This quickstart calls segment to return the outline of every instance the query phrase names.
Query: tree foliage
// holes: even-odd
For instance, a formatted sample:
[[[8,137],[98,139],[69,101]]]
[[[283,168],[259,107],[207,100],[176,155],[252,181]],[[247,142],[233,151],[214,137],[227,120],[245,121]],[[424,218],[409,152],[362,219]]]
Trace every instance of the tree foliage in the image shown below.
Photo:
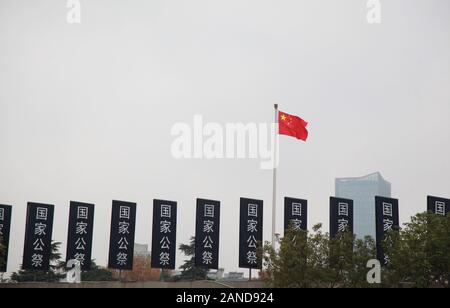
[[[431,213],[422,213],[412,217],[410,222],[405,224],[404,228],[398,233],[394,232],[388,235],[384,243],[384,248],[390,260],[389,264],[384,268],[383,274],[385,286],[397,287],[406,284],[415,287],[425,288],[430,287],[449,287],[450,269],[450,216],[446,217],[438,216]]]
[[[291,228],[286,232],[285,237],[279,240],[280,247],[278,251],[274,251],[268,242],[261,251],[264,262],[265,271],[264,276],[271,287],[297,287],[306,288],[319,287],[340,288],[351,287],[402,287],[406,286],[415,287],[449,287],[450,269],[450,217],[442,217],[429,213],[423,213],[412,217],[411,221],[405,224],[402,230],[393,231],[387,235],[383,243],[385,254],[389,256],[390,263],[382,269],[382,285],[370,285],[367,281],[367,262],[376,258],[376,244],[372,238],[367,237],[363,240],[357,239],[350,233],[342,233],[332,239],[328,233],[323,233],[321,224],[314,226],[311,233],[304,231],[296,231]]]
[[[60,242],[52,242],[51,248],[50,261],[50,271],[30,270],[20,270],[16,272],[11,275],[11,281],[16,282],[58,282],[64,276],[62,273],[63,263],[61,260],[61,253],[59,252],[61,244]]]
[[[115,281],[117,280],[113,277],[113,273],[110,271],[97,265],[94,259],[91,262],[91,269],[88,271],[83,271],[81,276],[81,280],[83,281],[90,282],[96,282],[103,281],[101,282],[110,281]]]
[[[292,227],[286,232],[285,237],[281,239],[279,252],[275,252],[267,242],[263,251],[264,265],[267,270],[268,283],[274,287],[303,288],[326,287],[359,287],[368,286],[366,282],[366,259],[373,259],[375,255],[375,244],[370,238],[363,240],[355,240],[353,235],[349,233],[341,233],[335,238],[331,239],[328,233],[323,232],[320,224],[313,227],[312,234],[301,230],[295,231]]]
[[[191,237],[189,244],[180,244],[179,249],[189,258],[185,262],[180,268],[182,272],[180,279],[183,280],[206,280],[207,278],[208,269],[201,268],[195,266],[195,237]]]

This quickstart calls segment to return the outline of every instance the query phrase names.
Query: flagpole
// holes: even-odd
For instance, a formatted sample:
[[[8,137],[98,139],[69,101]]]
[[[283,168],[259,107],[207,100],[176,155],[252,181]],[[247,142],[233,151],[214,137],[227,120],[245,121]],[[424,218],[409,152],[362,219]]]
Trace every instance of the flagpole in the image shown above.
[[[276,247],[276,192],[277,184],[276,186],[277,174],[277,160],[278,144],[277,140],[278,130],[278,104],[274,104],[275,114],[275,126],[274,135],[275,133],[274,140],[275,144],[274,146],[273,177],[273,189],[272,212],[272,247],[274,251]]]

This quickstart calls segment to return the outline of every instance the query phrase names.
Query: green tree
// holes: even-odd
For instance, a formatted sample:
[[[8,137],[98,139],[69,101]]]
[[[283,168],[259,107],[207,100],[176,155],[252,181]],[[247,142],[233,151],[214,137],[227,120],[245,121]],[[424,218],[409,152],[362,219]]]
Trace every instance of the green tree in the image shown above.
[[[450,217],[443,217],[430,213],[421,213],[411,218],[411,222],[405,224],[405,227],[399,232],[393,232],[389,233],[384,242],[384,249],[390,260],[389,264],[383,269],[384,286],[393,287],[398,287],[407,284],[411,286],[420,288],[435,287],[449,287],[450,267]]]
[[[95,260],[91,260],[91,269],[88,271],[83,271],[81,277],[82,281],[90,282],[99,281],[116,281],[116,280],[113,276],[112,272],[106,269],[101,267],[96,264]]]
[[[191,237],[189,244],[180,244],[179,248],[185,256],[189,257],[181,267],[182,273],[180,279],[183,280],[206,280],[207,278],[208,269],[201,268],[195,266],[195,237]]]
[[[52,242],[51,248],[50,263],[50,271],[28,270],[20,270],[16,272],[11,275],[11,281],[16,282],[59,282],[60,279],[64,277],[61,270],[63,269],[61,258],[61,253],[59,252],[61,244],[60,242]]]
[[[338,234],[335,238],[330,239],[329,246],[330,255],[329,270],[328,268],[329,274],[328,287],[332,288],[336,287],[357,288],[372,286],[367,282],[367,262],[372,259],[376,259],[376,248],[375,241],[369,236],[364,239],[365,240],[357,239],[351,232],[344,232]]]
[[[363,240],[356,240],[352,234],[347,232],[338,234],[335,238],[331,239],[329,234],[322,232],[322,225],[318,224],[314,226],[311,233],[302,230],[296,231],[291,227],[286,233],[284,238],[280,239],[280,248],[278,252],[274,251],[269,242],[264,246],[263,253],[264,267],[266,268],[264,277],[271,287],[298,287],[302,288],[323,287],[368,287],[366,276],[367,271],[366,267],[367,261],[375,257],[375,242],[369,237]]]
[[[328,287],[332,288],[339,287],[346,287],[351,285],[351,278],[350,274],[353,270],[354,266],[354,244],[355,238],[353,234],[349,232],[339,232],[334,238],[330,238],[328,245],[329,245],[328,250],[329,254],[328,259],[327,279]]]
[[[311,281],[311,285],[308,287],[323,287],[328,286],[331,278],[331,272],[329,266],[329,254],[330,238],[329,234],[322,231],[322,224],[318,224],[313,227],[313,233],[309,234],[308,239],[309,252],[307,262],[309,277],[307,278]]]
[[[263,250],[263,255],[264,267],[266,268],[264,277],[271,287],[296,288],[300,288],[323,287],[330,277],[329,265],[329,236],[321,231],[322,226],[320,224],[313,227],[313,234],[302,230],[295,230],[292,225],[286,232],[284,237],[279,240],[280,247],[278,252],[273,249],[270,243],[266,243]]]
[[[274,251],[268,242],[264,247],[263,254],[265,271],[263,276],[272,287],[365,287],[379,287],[379,285],[370,285],[367,281],[367,261],[376,258],[376,246],[373,238],[357,239],[350,233],[340,233],[334,238],[330,238],[329,234],[322,232],[321,225],[315,225],[311,233],[290,229],[286,232],[285,237],[279,240],[281,249]],[[406,285],[416,287],[449,287],[450,273],[450,217],[437,216],[431,213],[423,213],[415,216],[400,230],[393,230],[387,234],[383,243],[383,248],[390,261],[382,270],[382,287],[402,287]]]
[[[308,287],[310,286],[309,275],[307,264],[307,258],[309,251],[309,247],[307,244],[307,232],[301,230],[296,232],[292,226],[286,233],[284,238],[280,239],[280,248],[278,253],[272,247],[271,243],[266,242],[263,248],[263,264],[266,269],[265,274],[263,276],[272,287],[282,287],[289,288]]]
[[[348,274],[348,280],[347,287],[356,288],[361,288],[376,287],[376,285],[372,285],[367,282],[367,275],[368,271],[367,264],[369,260],[376,259],[376,244],[374,238],[367,236],[363,239],[356,239],[354,243],[354,249],[352,265],[351,271]]]

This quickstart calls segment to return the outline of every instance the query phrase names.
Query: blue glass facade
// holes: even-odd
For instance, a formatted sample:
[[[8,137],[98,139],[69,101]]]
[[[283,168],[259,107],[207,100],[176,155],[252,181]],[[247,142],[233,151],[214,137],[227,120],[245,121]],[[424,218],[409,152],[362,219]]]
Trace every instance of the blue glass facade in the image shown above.
[[[363,238],[368,235],[375,239],[375,196],[391,197],[391,184],[384,179],[379,172],[362,177],[354,178],[337,178],[335,181],[335,189],[336,197],[342,198],[346,198],[354,200],[354,229],[355,233],[358,238]]]

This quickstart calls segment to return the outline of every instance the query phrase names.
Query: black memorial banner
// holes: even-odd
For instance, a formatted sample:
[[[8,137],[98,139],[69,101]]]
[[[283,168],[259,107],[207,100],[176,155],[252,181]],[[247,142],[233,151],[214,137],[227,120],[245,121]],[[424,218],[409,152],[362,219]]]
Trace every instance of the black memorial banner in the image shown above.
[[[220,227],[220,201],[197,199],[196,212],[196,222],[195,245],[195,265],[199,267],[211,269],[218,269],[219,259],[219,249]]]
[[[54,212],[54,205],[34,203],[28,203],[27,212],[24,250],[22,268],[24,270],[35,270],[48,271],[50,268],[50,263],[51,247]]]
[[[330,234],[331,238],[335,238],[338,233],[345,232],[354,232],[354,217],[353,200],[333,197],[330,197]]]
[[[151,261],[152,268],[169,269],[175,269],[176,253],[176,242],[177,220],[177,202],[161,200],[153,200],[153,223]]]
[[[121,201],[113,201],[112,209],[111,226],[110,237],[109,260],[108,266],[110,269],[125,270],[132,270],[133,268],[134,247],[136,219],[136,203],[133,203]]]
[[[377,259],[384,265],[389,264],[389,256],[385,255],[383,247],[383,242],[387,233],[399,230],[399,204],[398,199],[387,198],[385,197],[375,196],[376,232]]]
[[[91,266],[92,247],[94,216],[94,205],[85,203],[71,201],[70,204],[67,250],[66,257],[66,263],[70,260],[75,260],[79,261],[82,270],[85,271],[90,270]]]
[[[302,230],[306,231],[308,227],[307,226],[307,200],[285,197],[284,206],[285,204],[284,226],[284,230],[288,230],[291,225],[295,231]]]
[[[0,244],[5,248],[3,256],[1,256],[3,259],[3,264],[0,265],[0,272],[7,272],[8,257],[9,247],[10,231],[11,227],[12,207],[8,205],[0,205]]]
[[[428,196],[427,199],[427,210],[439,216],[447,216],[450,210],[450,199],[447,199],[439,197],[432,196]]]
[[[244,198],[240,198],[240,225],[239,248],[239,267],[253,269],[262,269],[262,261],[260,256],[258,256],[257,250],[258,246],[263,244],[263,201],[259,200]]]

